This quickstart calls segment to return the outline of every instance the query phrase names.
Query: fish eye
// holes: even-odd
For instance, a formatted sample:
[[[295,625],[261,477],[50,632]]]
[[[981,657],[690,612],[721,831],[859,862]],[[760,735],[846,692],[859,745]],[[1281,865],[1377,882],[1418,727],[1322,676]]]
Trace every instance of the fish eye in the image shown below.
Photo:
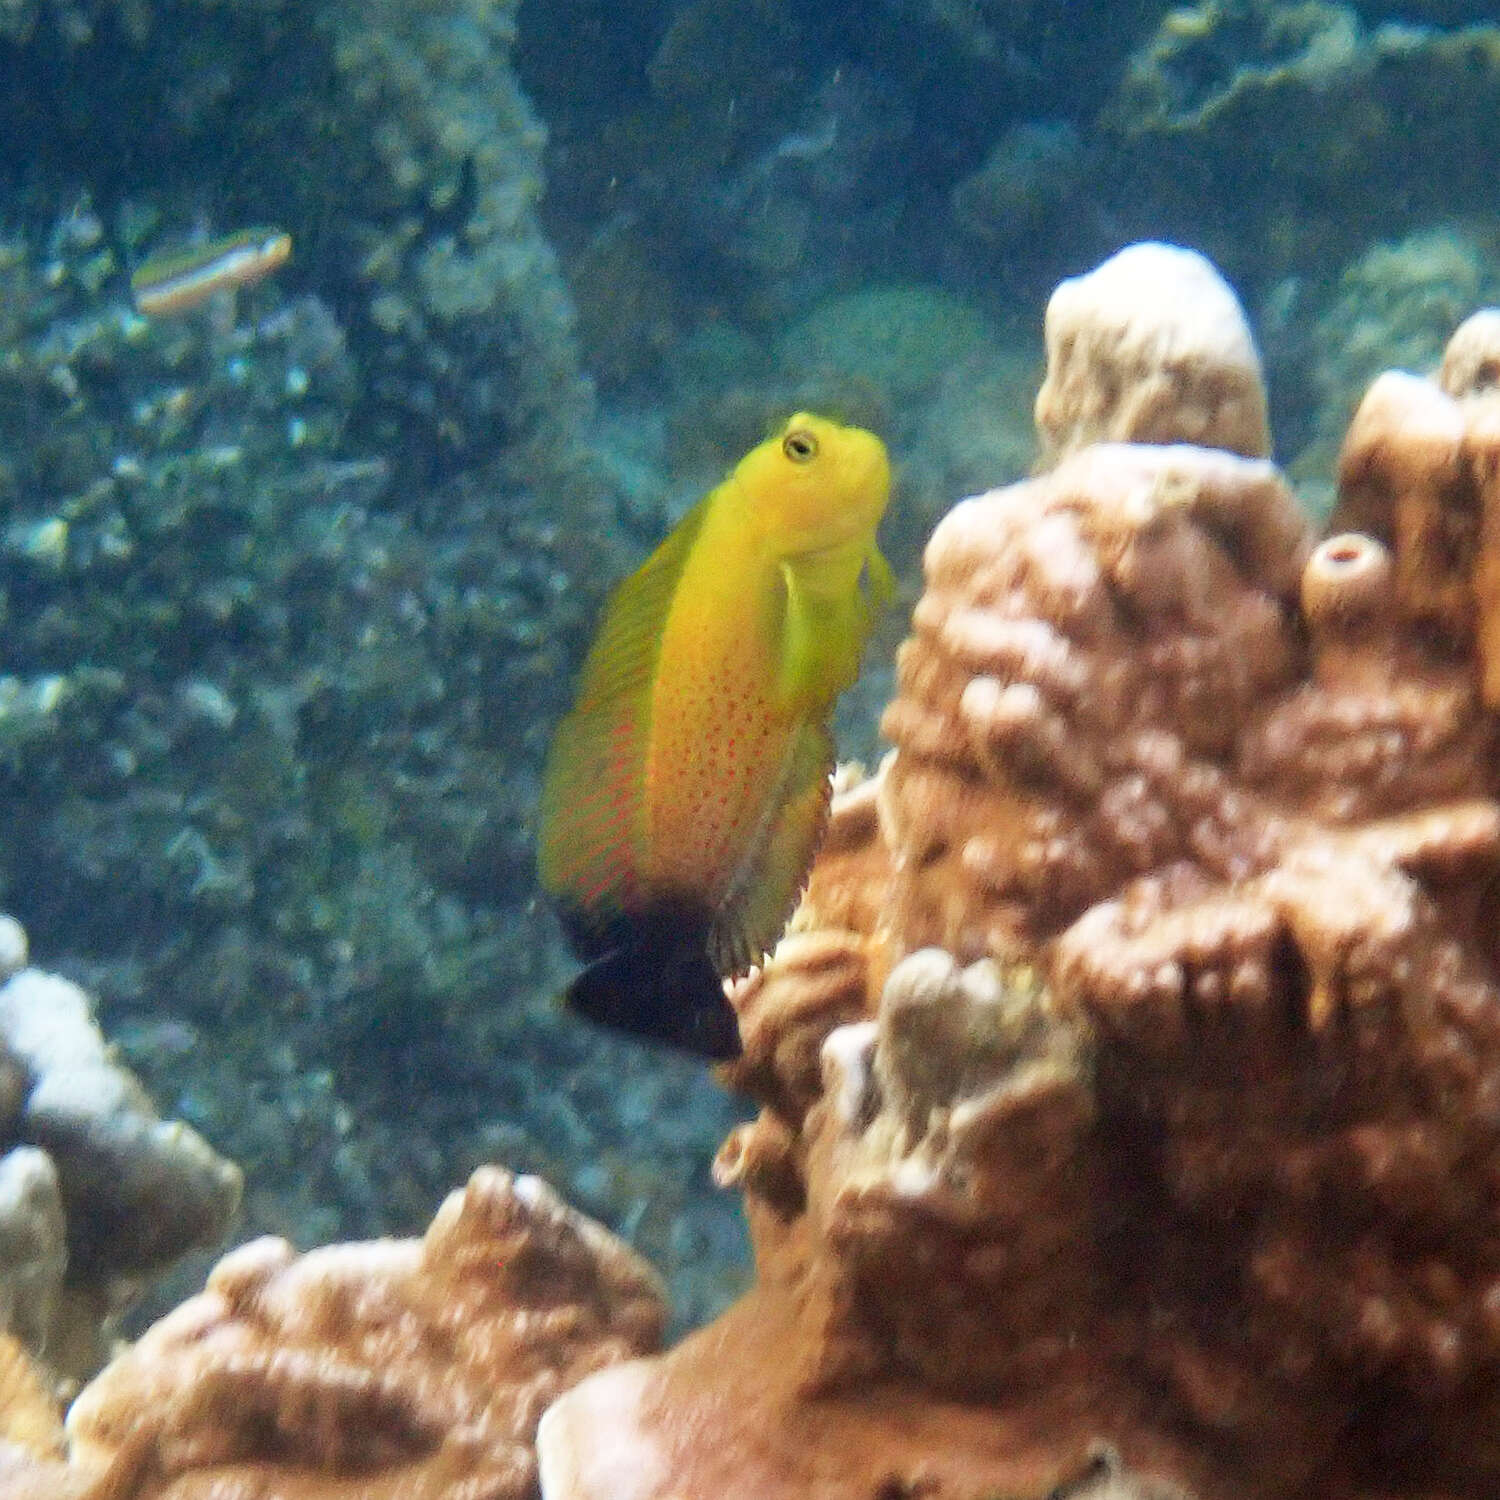
[[[804,429],[795,429],[786,435],[782,444],[782,452],[792,463],[803,464],[808,463],[818,455],[818,443],[816,437],[810,432]]]

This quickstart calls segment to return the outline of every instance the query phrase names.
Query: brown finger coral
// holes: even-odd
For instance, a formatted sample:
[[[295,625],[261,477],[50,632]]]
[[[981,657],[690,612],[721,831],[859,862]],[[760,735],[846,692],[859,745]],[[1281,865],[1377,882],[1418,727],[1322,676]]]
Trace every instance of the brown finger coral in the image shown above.
[[[1227,447],[1233,427],[1204,422],[1201,389],[1181,381],[1176,424],[1164,365],[1116,360],[1111,339],[1053,338],[1042,422],[1069,390],[1050,473],[960,504],[937,528],[884,729],[897,748],[872,779],[843,791],[791,937],[737,997],[748,1047],[735,1075],[766,1107],[720,1154],[721,1178],[743,1185],[757,1250],[757,1284],[742,1304],[661,1360],[624,1365],[586,1381],[547,1412],[539,1437],[546,1500],[986,1499],[1083,1493],[1100,1443],[1119,1456],[1107,1493],[1189,1493],[1210,1500],[1489,1500],[1500,1484],[1500,831],[1488,610],[1500,528],[1488,520],[1498,319],[1464,329],[1437,384],[1385,376],[1356,419],[1342,463],[1341,531],[1318,545],[1276,468],[1261,459],[1178,442],[1191,425]],[[1111,432],[1103,413],[1155,412],[1130,433],[1167,442],[1078,444]],[[1174,331],[1140,329],[1140,348],[1176,349]]]
[[[221,1260],[204,1290],[158,1323],[86,1388],[68,1412],[69,1465],[34,1450],[30,1463],[15,1457],[16,1482],[35,1494],[111,1500],[531,1500],[537,1485],[531,1436],[546,1404],[580,1376],[657,1345],[665,1316],[656,1277],[619,1241],[561,1204],[541,1180],[483,1167],[443,1204],[423,1238],[330,1246],[298,1256],[285,1241],[267,1238],[242,1246]]]
[[[1405,617],[1434,631],[1461,661],[1478,658],[1483,706],[1500,709],[1500,385],[1500,312],[1489,308],[1468,319],[1453,336],[1436,383],[1399,372],[1387,372],[1375,382],[1356,413],[1341,456],[1338,520],[1373,534],[1393,548],[1396,560],[1396,598]]]

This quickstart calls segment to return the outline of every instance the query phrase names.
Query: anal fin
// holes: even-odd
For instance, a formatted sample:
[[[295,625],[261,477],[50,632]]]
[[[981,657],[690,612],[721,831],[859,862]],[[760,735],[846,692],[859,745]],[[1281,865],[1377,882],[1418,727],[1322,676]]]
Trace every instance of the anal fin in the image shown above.
[[[783,763],[777,795],[768,801],[768,811],[714,919],[708,939],[708,953],[721,975],[736,975],[761,960],[779,938],[805,884],[827,819],[834,754],[833,738],[821,723],[805,723],[797,728]]]

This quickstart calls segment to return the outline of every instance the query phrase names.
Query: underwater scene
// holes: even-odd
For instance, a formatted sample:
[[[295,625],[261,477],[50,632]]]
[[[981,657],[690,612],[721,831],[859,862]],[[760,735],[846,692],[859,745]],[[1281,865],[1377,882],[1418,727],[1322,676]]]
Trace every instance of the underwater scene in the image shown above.
[[[1500,1493],[1500,15],[1491,4],[1251,0],[0,0],[0,1500],[1496,1500]]]

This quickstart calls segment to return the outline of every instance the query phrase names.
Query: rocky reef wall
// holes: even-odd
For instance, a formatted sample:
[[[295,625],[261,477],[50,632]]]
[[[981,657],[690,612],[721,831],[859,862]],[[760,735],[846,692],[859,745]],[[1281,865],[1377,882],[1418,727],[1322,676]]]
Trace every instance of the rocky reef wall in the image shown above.
[[[16,1350],[0,1346],[0,1478],[17,1497],[124,1500],[218,1494],[672,1500],[1484,1500],[1500,1483],[1495,1427],[1500,1243],[1493,1232],[1500,1154],[1500,800],[1496,800],[1497,604],[1492,584],[1500,314],[1482,311],[1459,328],[1434,376],[1388,373],[1371,387],[1344,442],[1335,531],[1320,541],[1271,461],[1257,356],[1232,295],[1201,256],[1149,243],[1058,289],[1048,313],[1049,369],[1035,407],[1047,464],[1030,480],[961,502],[935,530],[884,728],[896,747],[873,775],[840,773],[829,831],[798,914],[768,964],[732,988],[746,1050],[724,1077],[762,1106],[718,1151],[717,1180],[742,1191],[756,1247],[756,1286],[721,1318],[660,1355],[660,1288],[637,1258],[534,1181],[486,1167],[443,1207],[424,1238],[294,1252],[269,1239],[232,1251],[196,1296],[124,1352],[73,1404],[65,1429]]]
[[[247,1168],[246,1225],[309,1242],[420,1225],[455,1172],[496,1155],[549,1176],[660,1247],[712,1238],[709,1281],[736,1276],[738,1230],[729,1212],[680,1226],[710,1195],[703,1160],[731,1114],[701,1082],[637,1058],[611,1065],[596,1039],[563,1030],[550,1003],[563,963],[534,894],[531,824],[542,750],[603,593],[632,556],[615,511],[621,485],[599,460],[593,396],[574,342],[571,301],[536,213],[544,132],[511,67],[516,7],[45,3],[0,7],[0,669],[0,887],[48,961],[101,997],[106,1032],[159,1097]],[[274,279],[184,317],[147,317],[130,302],[129,271],[149,255],[261,221],[291,234],[292,257]],[[615,1083],[624,1075],[637,1116],[662,1121],[654,1166],[629,1158]]]

